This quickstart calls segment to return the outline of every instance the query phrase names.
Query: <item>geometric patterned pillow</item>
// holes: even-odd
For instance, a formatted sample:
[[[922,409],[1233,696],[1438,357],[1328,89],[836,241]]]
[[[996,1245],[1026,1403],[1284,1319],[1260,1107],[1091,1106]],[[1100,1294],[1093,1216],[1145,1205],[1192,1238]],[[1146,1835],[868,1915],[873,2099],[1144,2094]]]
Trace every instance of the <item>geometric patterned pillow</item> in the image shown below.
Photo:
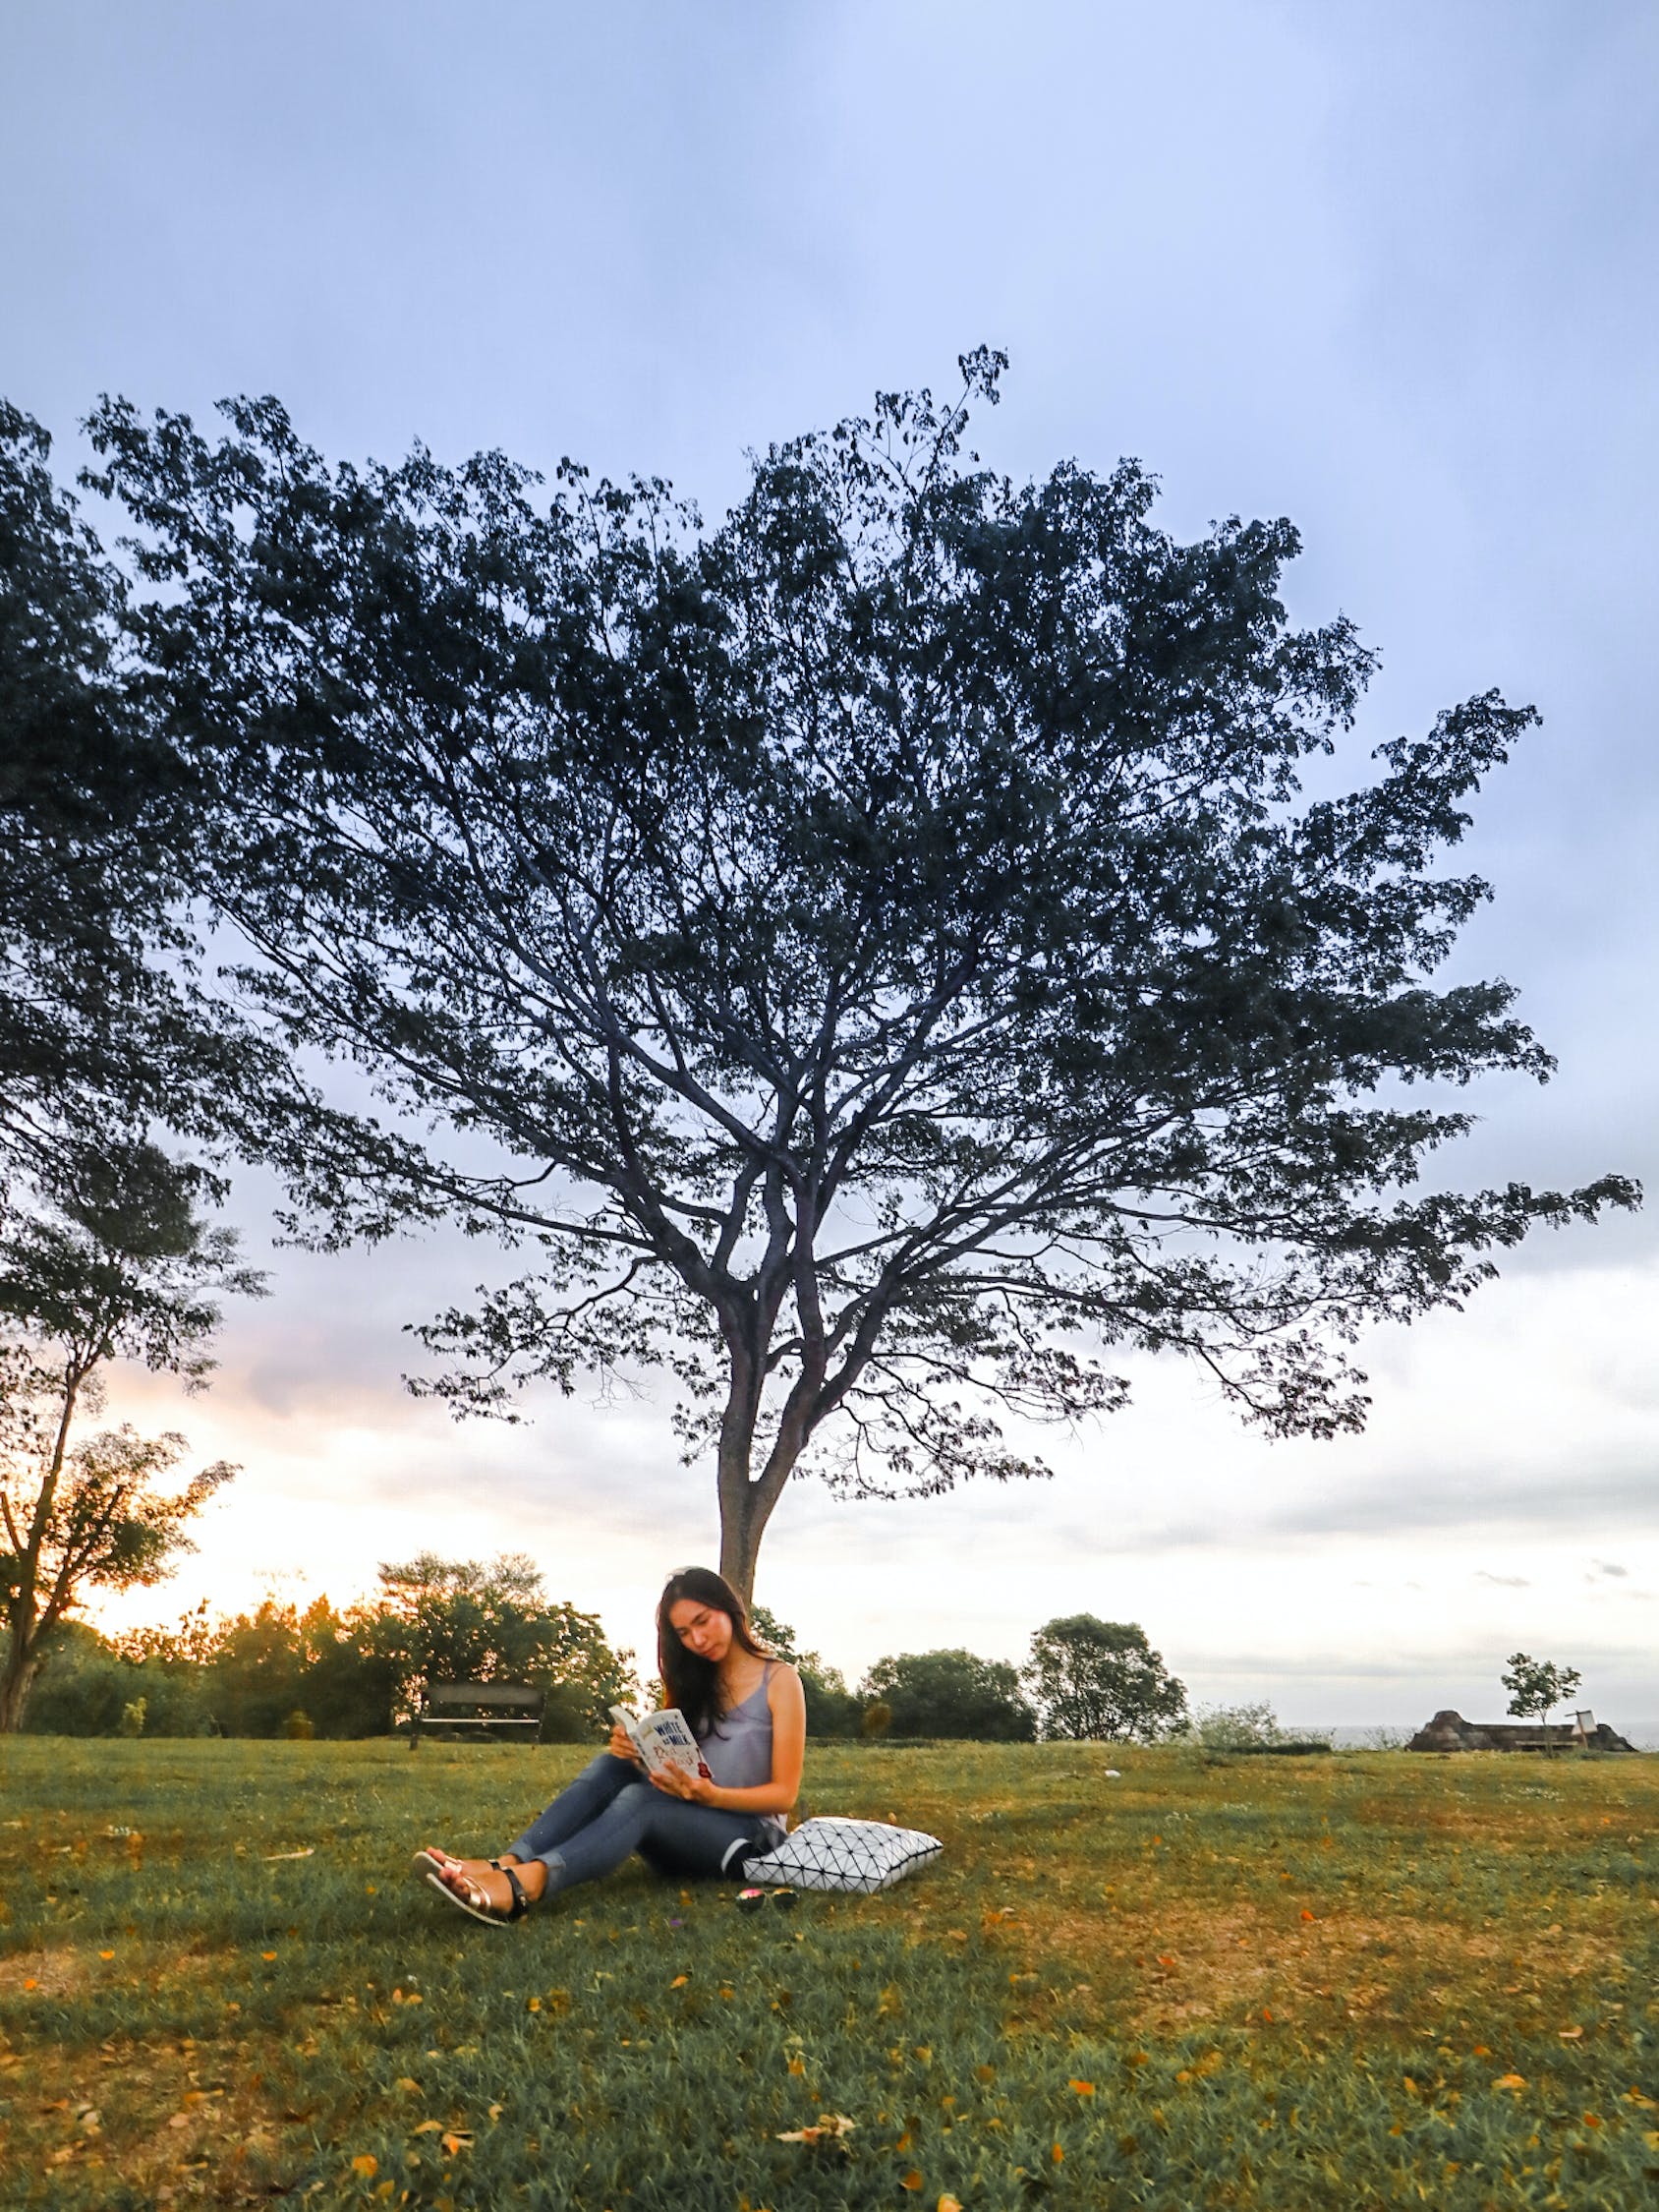
[[[743,1861],[745,1880],[754,1884],[776,1883],[809,1890],[871,1893],[887,1889],[939,1856],[944,1848],[939,1838],[923,1833],[874,1822],[834,1817],[814,1817],[793,1831],[772,1852]]]

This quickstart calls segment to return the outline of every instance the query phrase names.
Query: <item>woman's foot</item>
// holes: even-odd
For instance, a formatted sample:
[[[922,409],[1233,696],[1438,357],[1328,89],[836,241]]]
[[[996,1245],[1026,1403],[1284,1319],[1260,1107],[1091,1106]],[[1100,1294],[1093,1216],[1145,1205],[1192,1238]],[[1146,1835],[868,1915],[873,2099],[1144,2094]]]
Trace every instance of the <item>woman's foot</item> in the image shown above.
[[[459,1875],[475,1883],[491,1872],[510,1865],[516,1867],[520,1864],[509,1852],[492,1859],[458,1858],[437,1846],[429,1846],[416,1854],[415,1865],[418,1872],[434,1872],[443,1877]]]
[[[434,1846],[416,1854],[415,1869],[429,1882],[447,1891],[456,1900],[479,1917],[513,1918],[543,1895],[547,1883],[547,1869],[540,1859],[521,1863],[504,1853],[499,1861],[455,1858]]]

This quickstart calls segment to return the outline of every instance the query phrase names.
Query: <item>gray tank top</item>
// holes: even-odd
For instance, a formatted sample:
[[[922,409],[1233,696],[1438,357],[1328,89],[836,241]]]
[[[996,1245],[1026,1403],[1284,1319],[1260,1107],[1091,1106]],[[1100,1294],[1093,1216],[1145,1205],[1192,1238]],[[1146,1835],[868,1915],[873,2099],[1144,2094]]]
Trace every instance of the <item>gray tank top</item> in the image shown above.
[[[767,1693],[774,1662],[768,1660],[761,1681],[749,1697],[723,1715],[698,1742],[716,1787],[728,1788],[757,1787],[771,1781],[772,1773],[772,1724]],[[783,1821],[778,1816],[761,1815],[756,1819],[780,1838],[786,1831]]]

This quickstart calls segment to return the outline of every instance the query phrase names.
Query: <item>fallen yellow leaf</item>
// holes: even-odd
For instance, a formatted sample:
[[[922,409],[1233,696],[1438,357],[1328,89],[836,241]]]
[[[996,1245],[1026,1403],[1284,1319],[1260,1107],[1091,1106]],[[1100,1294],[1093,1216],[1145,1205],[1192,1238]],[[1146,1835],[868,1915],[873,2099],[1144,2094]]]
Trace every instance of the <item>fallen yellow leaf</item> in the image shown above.
[[[1094,2082],[1073,2077],[1069,2080],[1068,2085],[1071,2090],[1080,2097],[1091,2098],[1095,2095],[1095,2087]]]
[[[687,1985],[689,1981],[689,1975],[682,1973],[673,1978],[668,1986],[673,1990]]]
[[[413,2130],[414,2134],[419,2135],[442,2132],[443,2124],[435,2119],[428,2119],[419,2124]]]
[[[372,2154],[360,2154],[351,2161],[352,2171],[366,2178],[372,2178],[377,2171],[377,2158]]]
[[[812,2145],[827,2137],[834,2138],[853,2130],[857,2125],[849,2117],[838,2114],[827,2114],[817,2124],[797,2130],[779,2132],[775,2139]]]
[[[1561,2038],[1567,2040],[1574,2040],[1582,2038],[1584,2031],[1581,2026],[1575,2025],[1558,2030]]]
[[[946,2192],[940,2195],[935,2212],[964,2212],[960,2202],[953,2194]]]
[[[405,2076],[397,2079],[394,2085],[400,2092],[418,2094],[420,2090],[420,2085],[414,2078]]]
[[[900,2187],[909,2192],[918,2192],[924,2187],[924,2179],[919,2170],[913,2168],[900,2178]]]
[[[1524,2077],[1515,2072],[1509,2072],[1495,2079],[1493,2087],[1503,2089],[1519,2089],[1527,2086]]]
[[[1057,2140],[1053,2145],[1051,2154],[1053,2162],[1058,2165],[1063,2161],[1064,2155],[1062,2147]]]

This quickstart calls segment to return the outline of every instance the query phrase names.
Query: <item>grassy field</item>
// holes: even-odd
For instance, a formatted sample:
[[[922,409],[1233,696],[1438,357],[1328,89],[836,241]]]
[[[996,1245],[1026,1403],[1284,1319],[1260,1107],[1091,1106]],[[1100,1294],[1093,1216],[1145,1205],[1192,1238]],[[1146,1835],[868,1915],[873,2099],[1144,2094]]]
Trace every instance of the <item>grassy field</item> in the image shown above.
[[[728,1887],[662,1885],[638,1865],[511,1928],[479,1928],[423,1891],[404,1870],[418,1841],[497,1847],[587,1754],[506,1747],[67,1741],[26,1738],[0,1745],[0,2202],[129,2211],[194,2203],[804,2212],[822,2207],[1632,2207],[1652,2204],[1658,2173],[1659,1759],[1433,1759],[1378,1752],[1294,1761],[1068,1746],[812,1750],[807,1780],[814,1809],[910,1821],[945,1839],[940,1863],[878,1898],[803,1896],[795,1911],[738,1915]],[[853,2126],[791,2142],[834,2115]]]

